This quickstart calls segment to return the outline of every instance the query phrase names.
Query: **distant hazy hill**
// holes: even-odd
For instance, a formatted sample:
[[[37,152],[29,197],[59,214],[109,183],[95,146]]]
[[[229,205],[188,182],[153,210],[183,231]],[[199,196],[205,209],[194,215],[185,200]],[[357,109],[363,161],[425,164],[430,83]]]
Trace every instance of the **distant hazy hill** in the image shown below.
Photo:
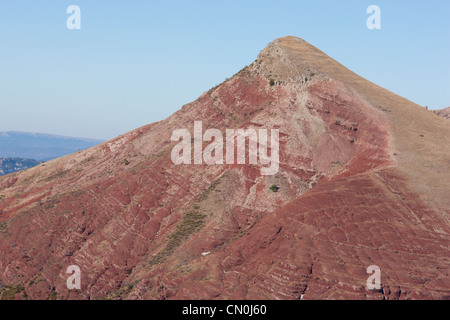
[[[441,110],[437,110],[434,112],[441,116],[447,119],[450,119],[450,107],[447,107],[447,108]]]
[[[89,148],[104,141],[101,140],[69,137],[45,134],[18,132],[0,132],[0,157],[23,158],[30,159],[34,159],[38,161],[45,161],[67,155],[77,151]]]
[[[0,176],[3,175],[15,172],[33,167],[41,163],[41,161],[37,161],[32,159],[16,158],[0,158]]]

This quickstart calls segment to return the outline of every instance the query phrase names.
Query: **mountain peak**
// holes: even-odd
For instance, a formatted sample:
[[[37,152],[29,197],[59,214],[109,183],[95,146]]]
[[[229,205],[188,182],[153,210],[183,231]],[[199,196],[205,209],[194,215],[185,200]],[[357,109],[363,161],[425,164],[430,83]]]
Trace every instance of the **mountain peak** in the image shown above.
[[[64,299],[302,299],[347,298],[352,299],[445,298],[449,296],[448,268],[449,200],[450,178],[449,121],[358,76],[304,40],[294,37],[282,37],[271,42],[251,65],[220,85],[208,91],[165,120],[142,127],[99,145],[0,179],[0,266],[9,266],[0,272],[0,287],[22,288],[31,299],[41,299],[55,294]],[[220,132],[237,129],[279,130],[279,172],[272,176],[260,175],[261,163],[250,164],[246,155],[244,163],[220,162],[209,165],[176,164],[170,157],[177,143],[170,138],[177,129],[188,132],[186,141],[206,148],[210,145],[201,139],[190,139],[196,120]],[[383,291],[365,291],[367,267],[375,264],[383,269]],[[80,266],[83,276],[81,290],[67,290],[67,266]]]
[[[301,38],[290,36],[286,36],[274,40],[266,47],[262,50],[255,62],[256,67],[261,75],[272,78],[276,81],[290,81],[303,83],[315,75],[320,76],[324,76],[328,78],[337,76],[336,72],[342,73],[348,70],[333,59],[306,41]]]

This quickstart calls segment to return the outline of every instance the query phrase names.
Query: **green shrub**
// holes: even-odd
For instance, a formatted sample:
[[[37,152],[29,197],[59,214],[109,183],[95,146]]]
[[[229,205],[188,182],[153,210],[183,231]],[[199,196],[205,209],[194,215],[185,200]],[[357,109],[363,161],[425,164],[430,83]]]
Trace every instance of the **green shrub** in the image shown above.
[[[274,192],[278,192],[280,188],[276,185],[275,184],[271,186],[270,189],[270,190]]]
[[[26,289],[22,286],[18,285],[16,286],[10,286],[4,287],[1,291],[0,300],[14,300],[16,295],[17,294],[24,291]]]
[[[51,292],[47,298],[46,300],[57,300],[57,293],[55,291],[51,291]]]

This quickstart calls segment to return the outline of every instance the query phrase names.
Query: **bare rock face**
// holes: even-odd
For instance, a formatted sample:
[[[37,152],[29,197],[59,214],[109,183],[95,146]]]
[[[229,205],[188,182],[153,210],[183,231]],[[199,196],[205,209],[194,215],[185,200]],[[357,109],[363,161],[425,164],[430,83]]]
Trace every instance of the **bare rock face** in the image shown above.
[[[300,38],[288,37],[276,40],[261,52],[256,61],[222,84],[212,89],[165,120],[142,127],[93,148],[51,161],[28,170],[0,177],[0,279],[2,296],[17,299],[327,299],[444,299],[450,297],[449,261],[450,155],[449,145],[450,125],[422,108],[358,76]],[[254,128],[280,129],[280,170],[275,176],[262,176],[259,165],[174,165],[171,159],[173,130],[187,128],[192,134],[194,121],[203,121],[203,129]],[[82,290],[67,290],[66,271],[69,265],[78,265],[82,272]],[[380,266],[382,287],[379,291],[366,290],[367,268],[370,264]]]

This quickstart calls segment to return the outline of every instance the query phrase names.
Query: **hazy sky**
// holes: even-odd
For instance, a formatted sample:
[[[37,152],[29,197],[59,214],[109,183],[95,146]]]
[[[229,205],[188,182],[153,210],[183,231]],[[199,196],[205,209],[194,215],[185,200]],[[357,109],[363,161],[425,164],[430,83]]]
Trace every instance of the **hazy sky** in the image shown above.
[[[450,107],[450,1],[437,0],[419,1],[370,1],[358,0],[304,1],[300,0],[270,1],[235,0],[219,1],[174,1],[28,0],[0,0],[0,131],[23,131],[108,139],[148,123],[163,119],[253,61],[264,47],[275,38],[290,35],[301,37],[360,75],[421,105],[437,108]],[[381,7],[381,30],[370,30],[366,27],[367,7],[373,3]],[[74,4],[81,8],[81,30],[70,30],[66,27],[67,7]]]

